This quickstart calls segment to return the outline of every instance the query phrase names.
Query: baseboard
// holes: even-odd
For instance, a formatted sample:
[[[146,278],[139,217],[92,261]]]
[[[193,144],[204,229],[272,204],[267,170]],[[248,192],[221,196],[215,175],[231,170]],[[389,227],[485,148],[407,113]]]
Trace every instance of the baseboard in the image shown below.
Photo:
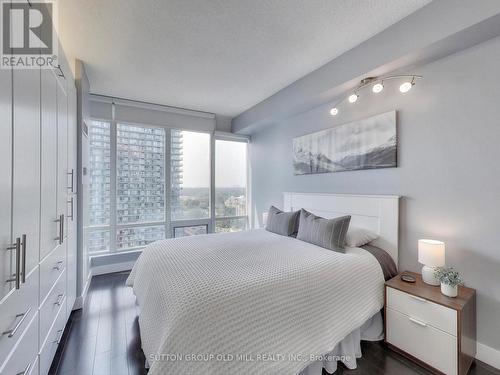
[[[477,359],[497,369],[500,369],[500,350],[495,349],[488,346],[484,344],[477,342],[477,348],[476,359]]]
[[[115,263],[113,264],[97,266],[93,267],[91,271],[93,276],[112,273],[132,270],[134,263],[135,265],[135,261],[128,261],[130,262]]]
[[[88,272],[88,276],[83,289],[82,295],[76,298],[73,309],[74,310],[82,309],[84,307],[88,290],[89,287],[91,282],[92,276],[92,272]]]

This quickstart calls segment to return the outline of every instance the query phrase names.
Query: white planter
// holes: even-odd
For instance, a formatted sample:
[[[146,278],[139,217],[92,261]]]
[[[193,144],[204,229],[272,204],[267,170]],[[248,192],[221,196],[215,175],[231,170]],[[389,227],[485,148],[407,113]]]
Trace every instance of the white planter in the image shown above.
[[[451,286],[447,284],[441,283],[441,293],[449,297],[456,297],[458,293],[458,286]]]

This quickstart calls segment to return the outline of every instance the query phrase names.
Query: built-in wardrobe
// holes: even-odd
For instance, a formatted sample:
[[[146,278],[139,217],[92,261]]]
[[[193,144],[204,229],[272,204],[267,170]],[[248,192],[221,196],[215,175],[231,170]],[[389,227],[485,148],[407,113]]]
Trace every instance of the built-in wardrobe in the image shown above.
[[[73,76],[60,45],[58,65],[52,69],[0,70],[0,305],[0,374],[11,375],[47,374],[76,298],[77,257],[76,240],[76,176],[77,135],[76,110],[76,92]]]

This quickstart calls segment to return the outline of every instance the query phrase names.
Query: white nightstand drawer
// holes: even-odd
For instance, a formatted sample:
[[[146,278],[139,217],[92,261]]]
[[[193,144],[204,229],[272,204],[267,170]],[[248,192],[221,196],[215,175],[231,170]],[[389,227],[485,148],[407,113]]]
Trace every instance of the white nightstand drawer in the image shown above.
[[[457,336],[457,312],[454,310],[424,299],[398,290],[390,287],[386,287],[387,297],[387,307],[427,323],[427,324],[446,332],[454,336]]]
[[[386,341],[391,344],[406,352],[444,373],[453,375],[457,374],[457,338],[447,333],[433,327],[426,322],[401,313],[390,308],[386,308],[386,312],[387,316]]]

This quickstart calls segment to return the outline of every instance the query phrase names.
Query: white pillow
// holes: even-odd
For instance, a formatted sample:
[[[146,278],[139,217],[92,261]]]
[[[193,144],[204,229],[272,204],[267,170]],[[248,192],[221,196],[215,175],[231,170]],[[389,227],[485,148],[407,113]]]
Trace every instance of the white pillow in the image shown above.
[[[353,227],[349,227],[346,237],[346,245],[349,247],[359,247],[369,243],[375,240],[379,237],[376,233],[362,228]]]

